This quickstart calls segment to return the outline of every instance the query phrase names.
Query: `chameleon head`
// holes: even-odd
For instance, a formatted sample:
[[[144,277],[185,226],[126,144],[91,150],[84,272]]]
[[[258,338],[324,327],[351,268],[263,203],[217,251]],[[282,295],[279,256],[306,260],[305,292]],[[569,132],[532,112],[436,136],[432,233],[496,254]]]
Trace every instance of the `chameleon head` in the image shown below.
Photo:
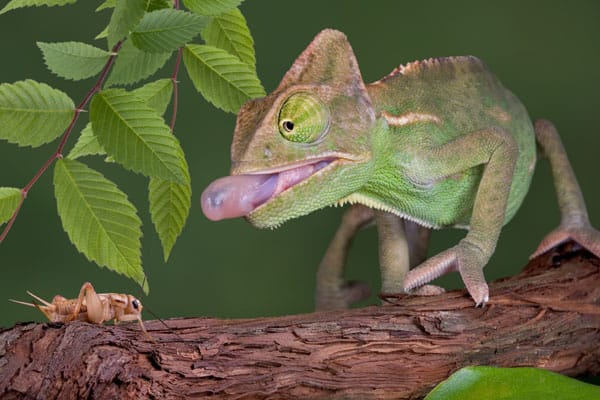
[[[208,218],[214,220],[244,216],[257,227],[274,227],[289,219],[303,215],[335,203],[358,189],[365,183],[367,174],[349,173],[358,169],[369,169],[371,165],[371,145],[368,133],[375,125],[375,114],[352,50],[344,34],[333,30],[325,30],[318,34],[285,75],[277,89],[266,97],[249,101],[243,106],[238,115],[231,152],[232,164],[231,175],[214,181],[202,194],[202,208]]]

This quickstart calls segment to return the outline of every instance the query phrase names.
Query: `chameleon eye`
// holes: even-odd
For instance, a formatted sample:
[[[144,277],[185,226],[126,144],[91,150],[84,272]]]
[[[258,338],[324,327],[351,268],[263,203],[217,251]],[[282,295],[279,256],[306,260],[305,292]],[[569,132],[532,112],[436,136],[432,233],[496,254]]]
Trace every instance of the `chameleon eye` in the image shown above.
[[[314,142],[321,138],[326,134],[329,127],[330,117],[328,108],[315,96],[309,93],[303,92],[293,94],[285,101],[280,110],[278,124],[281,135],[286,139],[293,142],[308,143]]]

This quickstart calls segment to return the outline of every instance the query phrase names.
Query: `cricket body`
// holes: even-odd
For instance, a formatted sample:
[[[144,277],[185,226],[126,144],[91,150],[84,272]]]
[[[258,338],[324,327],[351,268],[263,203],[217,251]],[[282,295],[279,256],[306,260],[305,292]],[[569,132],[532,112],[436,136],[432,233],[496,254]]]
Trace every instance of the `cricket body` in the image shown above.
[[[600,233],[590,226],[582,195],[557,132],[550,122],[543,120],[532,123],[524,106],[479,59],[469,56],[428,59],[400,66],[378,82],[364,85],[353,51],[344,34],[333,29],[320,32],[286,74],[277,89],[266,97],[247,102],[239,112],[231,152],[232,164],[231,175],[213,182],[202,194],[203,212],[212,220],[244,216],[256,227],[276,227],[285,221],[331,205],[351,203],[317,271],[317,309],[342,308],[364,295],[364,286],[347,284],[343,278],[344,265],[352,238],[361,227],[376,222],[379,238],[379,257],[383,293],[435,293],[440,291],[427,283],[449,271],[458,271],[476,305],[486,304],[490,295],[482,270],[494,251],[502,227],[514,216],[528,190],[538,154],[548,159],[552,168],[561,214],[561,224],[543,240],[534,255],[544,252],[571,238],[600,257]],[[457,245],[426,260],[430,229],[462,227],[469,232]]]
[[[64,323],[76,320],[99,324],[112,320],[116,323],[123,321],[133,321],[137,320],[142,330],[146,336],[150,337],[145,328],[142,321],[141,315],[143,307],[140,301],[133,296],[128,294],[108,293],[96,293],[91,283],[87,282],[82,285],[78,297],[74,299],[67,299],[61,295],[57,295],[53,298],[52,302],[48,302],[30,292],[26,292],[41,304],[29,303],[10,299],[12,302],[38,308],[51,322],[59,322]]]

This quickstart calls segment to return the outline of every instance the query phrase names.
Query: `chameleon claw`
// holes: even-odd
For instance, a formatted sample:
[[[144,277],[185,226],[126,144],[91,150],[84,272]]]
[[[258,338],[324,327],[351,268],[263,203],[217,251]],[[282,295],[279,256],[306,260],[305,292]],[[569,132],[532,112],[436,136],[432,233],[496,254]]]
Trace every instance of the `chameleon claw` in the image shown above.
[[[562,225],[557,228],[544,237],[535,251],[530,257],[530,259],[535,258],[568,241],[573,240],[599,258],[600,258],[600,232],[587,223],[577,226],[567,225]]]
[[[417,288],[449,272],[457,270],[460,274],[463,281],[476,306],[484,306],[489,300],[489,289],[483,273],[483,267],[487,261],[487,257],[481,252],[477,246],[471,245],[469,242],[463,241],[457,245],[431,258],[416,268],[408,272],[404,281],[404,290],[408,293],[414,293],[413,289]]]

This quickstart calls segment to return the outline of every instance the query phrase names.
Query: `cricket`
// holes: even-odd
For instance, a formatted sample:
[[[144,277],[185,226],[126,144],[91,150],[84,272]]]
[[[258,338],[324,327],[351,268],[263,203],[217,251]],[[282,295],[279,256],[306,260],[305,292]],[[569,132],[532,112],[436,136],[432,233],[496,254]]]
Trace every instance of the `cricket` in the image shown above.
[[[66,323],[76,320],[97,324],[101,324],[111,320],[116,324],[122,321],[138,321],[141,329],[147,337],[154,341],[145,328],[141,316],[143,307],[141,302],[131,294],[107,293],[97,293],[90,282],[85,282],[81,288],[78,297],[74,299],[68,299],[58,294],[49,302],[28,291],[27,292],[32,298],[41,303],[30,303],[12,299],[8,299],[15,303],[37,308],[52,322]]]

